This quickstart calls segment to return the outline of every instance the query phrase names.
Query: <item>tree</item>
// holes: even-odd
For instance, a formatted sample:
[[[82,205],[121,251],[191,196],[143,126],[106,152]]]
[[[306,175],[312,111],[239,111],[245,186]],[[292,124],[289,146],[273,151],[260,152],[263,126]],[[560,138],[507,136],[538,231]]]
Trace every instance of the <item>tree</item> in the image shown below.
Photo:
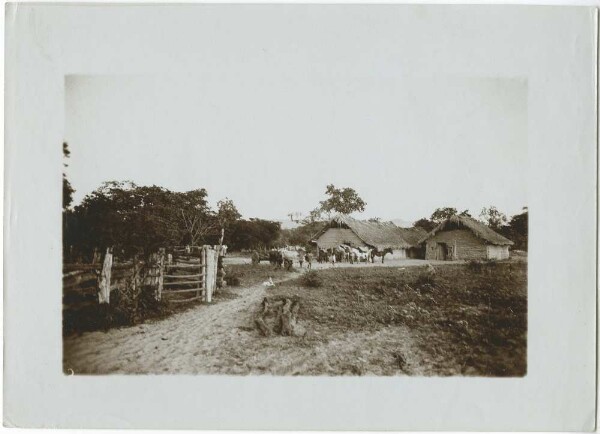
[[[450,217],[455,215],[458,213],[456,208],[450,207],[446,207],[442,208],[437,208],[432,214],[430,218],[431,221],[436,225],[442,222]]]
[[[217,218],[222,229],[227,229],[230,227],[232,223],[240,219],[241,215],[231,199],[225,198],[217,203]]]
[[[429,232],[435,228],[436,224],[430,220],[426,218],[421,218],[413,223],[413,227],[419,227],[423,229],[428,232]]]
[[[67,210],[71,206],[73,199],[73,194],[75,191],[67,177],[65,172],[63,172],[63,210]],[[65,168],[69,166],[66,161],[70,156],[70,151],[66,142],[63,142],[63,156],[65,160],[63,164]]]
[[[464,210],[459,214],[459,216],[468,217],[472,218],[472,215],[470,214],[468,209]]]
[[[218,222],[215,214],[208,205],[206,189],[200,189],[179,193],[155,186],[138,186],[132,182],[118,182],[112,181],[106,183],[83,199],[82,203],[74,208],[73,215],[75,222],[70,225],[64,235],[66,242],[85,253],[97,248],[113,247],[124,252],[126,256],[135,253],[151,253],[160,247],[187,244],[201,245],[218,237]]]
[[[228,246],[233,250],[267,249],[273,246],[280,237],[281,228],[281,224],[277,222],[259,219],[242,220],[244,219],[233,222],[230,230]]]
[[[507,218],[505,214],[501,212],[494,206],[490,206],[489,208],[484,207],[480,214],[480,219],[489,226],[492,230],[498,230],[507,223]]]
[[[353,212],[363,212],[367,204],[358,194],[354,189],[348,187],[344,188],[337,188],[332,184],[326,186],[325,194],[329,197],[323,201],[321,201],[319,207],[309,213],[309,221],[317,221],[322,219],[324,213],[329,218],[333,212],[347,215]]]
[[[528,250],[528,208],[523,206],[523,212],[512,216],[507,226],[503,227],[503,234],[508,238],[514,242],[513,248],[519,250]]]
[[[316,234],[324,228],[326,224],[325,222],[315,221],[311,222],[305,222],[296,228],[291,229],[281,230],[281,234],[277,242],[278,245],[295,245],[310,248],[311,246],[310,242]]]
[[[323,213],[321,209],[319,208],[315,208],[314,210],[310,211],[307,217],[301,221],[304,225],[321,221],[323,220]]]

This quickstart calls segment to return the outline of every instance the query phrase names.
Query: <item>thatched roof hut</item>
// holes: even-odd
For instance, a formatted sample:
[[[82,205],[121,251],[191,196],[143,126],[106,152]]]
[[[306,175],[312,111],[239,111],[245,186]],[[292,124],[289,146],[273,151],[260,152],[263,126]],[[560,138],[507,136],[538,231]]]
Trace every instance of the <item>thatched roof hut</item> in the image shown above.
[[[457,215],[455,215],[450,217],[441,223],[420,240],[422,242],[436,234],[437,232],[451,229],[464,228],[469,229],[475,235],[488,243],[496,245],[513,245],[513,242],[494,231],[484,224],[470,217]]]
[[[427,234],[426,230],[420,227],[412,227],[410,228],[399,228],[402,232],[402,236],[411,246],[415,246],[419,245],[421,241]]]
[[[471,259],[505,259],[509,257],[509,246],[514,244],[513,242],[494,231],[484,224],[470,217],[455,215],[443,221],[419,241],[426,244],[426,259],[442,260]]]
[[[331,219],[326,226],[318,233],[314,236],[312,241],[317,244],[320,248],[328,249],[343,244],[348,244],[356,246],[368,246],[381,251],[388,249],[408,249],[416,246],[425,233],[421,230],[407,229],[401,228],[390,222],[368,221],[360,221],[347,216],[340,215]]]

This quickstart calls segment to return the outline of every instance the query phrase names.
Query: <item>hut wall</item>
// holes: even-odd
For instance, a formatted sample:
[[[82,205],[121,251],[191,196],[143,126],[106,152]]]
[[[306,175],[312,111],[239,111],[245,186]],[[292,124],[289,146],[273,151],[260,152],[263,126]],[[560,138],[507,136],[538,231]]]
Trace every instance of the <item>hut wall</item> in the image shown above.
[[[348,243],[355,247],[367,246],[352,230],[341,228],[329,228],[317,239],[315,240],[318,247],[324,249],[334,248],[344,243]]]
[[[457,230],[440,231],[426,241],[426,259],[433,260],[445,259],[441,256],[441,250],[438,243],[444,243],[451,247],[456,246],[455,258],[459,260],[487,259],[488,251],[485,241],[477,237],[469,230],[461,229]],[[447,256],[446,260],[452,260],[453,258]]]
[[[423,247],[419,246],[415,247],[412,247],[408,249],[407,250],[407,257],[413,259],[421,259],[425,258],[425,251]]]
[[[405,259],[407,256],[407,250],[405,249],[393,249],[391,253],[386,254],[385,259]]]
[[[509,247],[507,246],[489,245],[487,247],[487,255],[488,259],[496,259],[500,260],[509,258]]]

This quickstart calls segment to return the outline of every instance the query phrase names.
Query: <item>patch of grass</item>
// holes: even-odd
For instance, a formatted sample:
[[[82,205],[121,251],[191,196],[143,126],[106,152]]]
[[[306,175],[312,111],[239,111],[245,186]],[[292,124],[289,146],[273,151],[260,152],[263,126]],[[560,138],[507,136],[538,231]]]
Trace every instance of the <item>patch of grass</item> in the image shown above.
[[[300,279],[301,284],[305,287],[312,288],[320,288],[323,284],[323,280],[320,274],[316,271],[312,270],[305,273]]]
[[[478,273],[482,271],[483,265],[482,261],[478,260],[471,260],[467,262],[466,266],[469,271],[473,272]]]
[[[302,301],[302,318],[308,322],[307,327],[318,331],[321,341],[334,334],[353,332],[375,332],[388,326],[405,327],[410,331],[413,341],[429,375],[523,376],[526,372],[527,295],[527,263],[495,262],[481,266],[488,271],[481,273],[473,270],[470,265],[437,265],[434,279],[421,267],[408,267],[403,270],[389,267],[329,269],[317,272],[322,281],[322,290],[306,293],[304,277],[286,282],[275,289],[274,294],[300,297]]]
[[[269,264],[232,264],[226,266],[225,273],[225,279],[230,286],[229,281],[230,276],[238,282],[237,285],[230,285],[233,286],[241,286],[245,287],[257,285],[271,277],[275,280],[291,274],[286,270],[282,269]]]
[[[416,279],[415,284],[421,286],[429,285],[431,286],[435,286],[435,275],[432,274],[427,271],[425,271],[418,275]]]

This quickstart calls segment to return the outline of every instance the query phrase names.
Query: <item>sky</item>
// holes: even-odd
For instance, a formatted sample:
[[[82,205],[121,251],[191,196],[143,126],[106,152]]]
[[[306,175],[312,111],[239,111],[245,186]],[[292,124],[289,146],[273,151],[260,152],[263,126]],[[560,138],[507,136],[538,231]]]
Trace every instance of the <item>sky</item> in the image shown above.
[[[411,76],[407,74],[342,72],[334,67],[328,75],[325,58],[316,71],[293,64],[265,62],[265,68],[244,71],[242,59],[224,72],[208,67],[202,70],[158,75],[67,76],[65,83],[65,138],[71,152],[67,174],[75,190],[75,204],[107,180],[130,180],[139,185],[158,185],[178,192],[206,187],[212,204],[226,197],[232,199],[244,217],[283,219],[291,212],[307,213],[325,198],[325,185],[354,188],[367,203],[366,212],[354,216],[361,218],[401,219],[411,221],[431,214],[436,207],[452,206],[477,216],[482,207],[492,205],[511,216],[527,205],[527,80],[515,78],[436,76]]]

